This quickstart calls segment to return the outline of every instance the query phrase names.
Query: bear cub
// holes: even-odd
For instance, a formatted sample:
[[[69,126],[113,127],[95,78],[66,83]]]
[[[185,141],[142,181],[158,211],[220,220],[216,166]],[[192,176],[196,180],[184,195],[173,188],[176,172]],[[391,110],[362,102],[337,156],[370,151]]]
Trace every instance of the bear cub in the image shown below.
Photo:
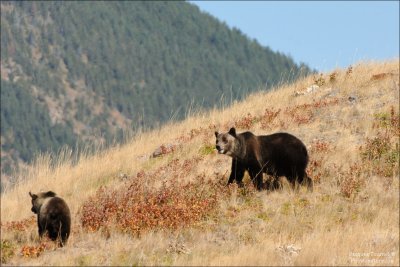
[[[312,191],[313,183],[306,173],[306,169],[309,159],[306,147],[297,137],[287,133],[278,133],[267,135],[257,136],[250,132],[245,132],[237,134],[235,128],[231,128],[228,133],[221,133],[215,132],[216,140],[216,148],[219,154],[224,154],[232,157],[231,175],[229,176],[228,185],[234,181],[241,186],[245,170],[249,173],[255,187],[259,190],[263,189],[264,187],[275,188],[279,187],[278,176],[285,176],[294,188],[296,183],[307,185],[309,191]],[[263,173],[274,176],[273,184],[263,184]]]
[[[64,247],[70,234],[71,221],[71,217],[69,208],[64,200],[56,195],[53,191],[49,191],[36,194],[28,193],[31,197],[32,206],[31,211],[37,215],[38,230],[40,238],[47,232],[50,239],[54,241],[59,237],[59,245]]]

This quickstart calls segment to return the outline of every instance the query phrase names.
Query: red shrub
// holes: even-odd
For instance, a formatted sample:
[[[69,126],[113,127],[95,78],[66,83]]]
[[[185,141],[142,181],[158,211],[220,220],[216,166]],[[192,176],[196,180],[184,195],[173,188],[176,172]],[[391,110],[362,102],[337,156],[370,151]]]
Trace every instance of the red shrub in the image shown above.
[[[184,177],[191,170],[198,159],[185,160],[182,164],[179,160],[175,160],[151,173],[147,173],[141,172],[128,186],[115,190],[109,190],[103,187],[98,190],[95,196],[91,197],[83,204],[81,212],[82,213],[81,220],[83,227],[91,231],[97,231],[103,226],[107,227],[111,225],[122,231],[137,234],[150,229],[176,228],[191,225],[199,221],[212,214],[217,206],[219,197],[225,189],[222,185],[214,181],[206,181],[205,176],[198,176],[194,182],[184,182]],[[162,180],[166,173],[171,178],[164,181],[161,187],[158,188],[145,184],[148,179]]]

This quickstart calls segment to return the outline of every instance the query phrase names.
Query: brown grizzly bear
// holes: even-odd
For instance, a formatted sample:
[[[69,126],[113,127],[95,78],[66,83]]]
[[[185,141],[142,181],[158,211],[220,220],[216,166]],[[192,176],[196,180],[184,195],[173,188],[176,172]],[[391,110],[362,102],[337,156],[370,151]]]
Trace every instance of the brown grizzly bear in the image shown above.
[[[28,193],[31,197],[32,205],[31,211],[36,214],[37,214],[38,230],[41,239],[46,231],[51,240],[55,241],[58,238],[60,238],[59,242],[60,246],[65,245],[70,233],[71,219],[70,212],[69,208],[66,203],[62,198],[56,196],[54,192],[50,191],[37,194]]]
[[[272,185],[275,189],[278,185],[278,176],[285,176],[290,183],[295,186],[296,182],[300,184],[305,183],[311,192],[313,184],[312,181],[307,175],[305,171],[308,163],[308,155],[306,147],[299,139],[292,135],[287,133],[277,133],[269,135],[257,136],[250,132],[244,132],[237,135],[235,128],[231,128],[228,133],[221,133],[215,132],[216,140],[216,148],[220,154],[225,154],[232,157],[231,173],[228,182],[230,185],[234,180],[241,186],[245,170],[248,172],[255,186],[259,191],[267,185],[263,183],[263,173],[274,176],[274,181]]]

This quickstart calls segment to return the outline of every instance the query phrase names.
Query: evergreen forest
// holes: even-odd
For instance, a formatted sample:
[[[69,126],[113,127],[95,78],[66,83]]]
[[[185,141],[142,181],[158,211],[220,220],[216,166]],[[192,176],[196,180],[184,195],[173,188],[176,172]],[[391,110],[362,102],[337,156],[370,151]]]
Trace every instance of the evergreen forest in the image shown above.
[[[117,1],[1,1],[1,174],[8,174],[33,160],[39,153],[58,152],[64,145],[74,148],[81,144],[108,144],[122,141],[125,133],[154,128],[172,120],[183,120],[192,110],[202,110],[229,105],[232,101],[242,99],[247,95],[258,90],[268,90],[282,82],[290,82],[312,71],[305,65],[296,63],[287,55],[274,51],[249,38],[238,29],[229,27],[189,2]],[[265,25],[265,27],[277,27],[277,25]]]

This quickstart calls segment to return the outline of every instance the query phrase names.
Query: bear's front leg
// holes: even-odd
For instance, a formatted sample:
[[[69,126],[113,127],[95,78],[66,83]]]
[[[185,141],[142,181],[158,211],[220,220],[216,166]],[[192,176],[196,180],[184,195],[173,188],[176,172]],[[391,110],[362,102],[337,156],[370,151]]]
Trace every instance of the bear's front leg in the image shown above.
[[[38,232],[40,240],[42,238],[45,231],[44,227],[42,227],[40,219],[38,218],[37,222],[38,224]]]
[[[252,180],[253,184],[257,189],[257,190],[261,190],[263,187],[263,173],[261,168],[251,168],[250,170],[249,168],[249,173]]]
[[[228,181],[228,185],[232,183],[235,179],[237,183],[240,187],[241,186],[243,185],[242,180],[244,175],[245,169],[243,165],[235,159],[232,160],[231,173]]]

